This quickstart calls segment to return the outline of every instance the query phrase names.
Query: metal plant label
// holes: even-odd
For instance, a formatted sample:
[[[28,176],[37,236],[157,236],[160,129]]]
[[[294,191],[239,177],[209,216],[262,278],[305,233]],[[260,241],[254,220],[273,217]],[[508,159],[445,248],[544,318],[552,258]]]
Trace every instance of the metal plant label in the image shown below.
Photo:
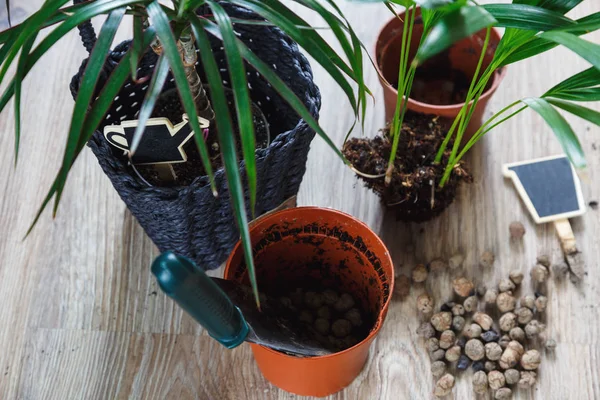
[[[148,120],[139,144],[136,150],[131,156],[132,163],[136,165],[153,164],[165,164],[182,163],[187,161],[187,156],[182,147],[195,135],[189,123],[188,115],[184,113],[183,121],[176,125],[172,124],[168,118],[152,118]],[[134,134],[139,122],[137,119],[130,121],[124,121],[119,125],[112,125],[104,127],[104,136],[111,145],[129,154]],[[210,123],[207,119],[198,117],[201,129],[207,129]]]

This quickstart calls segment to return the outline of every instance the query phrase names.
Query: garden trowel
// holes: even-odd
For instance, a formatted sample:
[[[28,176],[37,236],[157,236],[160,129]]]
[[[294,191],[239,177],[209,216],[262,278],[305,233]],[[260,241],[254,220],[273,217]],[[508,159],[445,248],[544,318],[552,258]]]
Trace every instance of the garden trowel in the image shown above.
[[[281,313],[281,307],[274,301],[267,298],[262,301],[262,312],[257,308],[250,288],[233,281],[209,277],[189,259],[166,251],[154,260],[151,268],[162,290],[208,331],[211,336],[227,348],[235,348],[245,341],[262,345],[280,351],[300,356],[319,356],[332,353],[319,343],[300,336],[299,332],[303,332],[295,322]]]

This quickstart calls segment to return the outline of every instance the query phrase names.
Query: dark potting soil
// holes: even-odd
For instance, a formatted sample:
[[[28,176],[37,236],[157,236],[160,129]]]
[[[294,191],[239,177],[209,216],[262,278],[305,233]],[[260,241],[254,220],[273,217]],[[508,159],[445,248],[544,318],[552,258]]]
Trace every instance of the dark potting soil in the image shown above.
[[[182,147],[188,158],[187,162],[171,164],[176,177],[174,181],[165,181],[160,179],[158,173],[152,165],[139,165],[135,167],[145,180],[153,186],[188,186],[195,178],[207,175],[204,167],[194,137]],[[156,103],[152,116],[168,118],[174,125],[182,121],[182,117],[185,112],[181,104],[177,90],[171,90],[163,94]],[[263,113],[256,104],[252,103],[252,108],[256,142],[256,148],[266,148],[269,143],[269,134],[268,125]],[[218,139],[218,133],[214,121],[211,121],[208,137],[206,141],[212,168],[214,173],[223,166]],[[236,143],[237,154],[240,159],[242,154],[238,123],[232,93],[227,91],[228,101]]]
[[[446,129],[438,122],[437,117],[407,112],[402,128],[390,186],[386,186],[383,178],[372,179],[359,176],[367,186],[379,195],[385,205],[396,210],[398,219],[417,222],[426,221],[438,215],[454,200],[457,188],[461,182],[471,182],[471,176],[466,170],[462,161],[455,167],[446,185],[440,189],[439,184],[450,155],[453,143],[449,143],[439,165],[433,163],[437,152],[446,135]],[[391,143],[389,139],[389,129],[385,128],[381,134],[372,139],[362,138],[353,138],[344,145],[343,152],[346,157],[358,171],[372,175],[385,174],[391,150]]]
[[[423,103],[438,105],[443,105],[460,104],[465,102],[470,83],[468,77],[461,71],[455,69],[432,67],[427,68],[420,68],[416,71],[412,89],[410,94],[410,98]]]

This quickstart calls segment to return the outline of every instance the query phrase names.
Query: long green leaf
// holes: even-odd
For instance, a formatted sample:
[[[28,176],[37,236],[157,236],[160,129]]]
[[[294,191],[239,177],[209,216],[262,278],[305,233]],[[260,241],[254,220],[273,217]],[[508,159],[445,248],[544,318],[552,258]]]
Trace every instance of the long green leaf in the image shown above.
[[[129,60],[132,52],[128,51],[113,71],[104,86],[98,97],[92,106],[86,117],[82,131],[81,140],[77,143],[76,154],[78,155],[99,125],[107,112],[114,101],[114,97],[118,94],[129,75]],[[58,187],[59,176],[58,174],[37,213],[25,236],[29,235],[39,219],[44,209],[55,194]],[[144,42],[147,47],[155,36],[153,28],[149,28],[145,34]],[[60,169],[64,169],[68,172],[73,164],[69,165],[62,165]]]
[[[540,7],[545,8],[552,11],[556,11],[564,14],[572,9],[584,0],[514,0],[513,3],[518,4],[526,4]]]
[[[281,96],[304,121],[312,128],[316,131],[316,132],[335,153],[338,156],[347,164],[349,163],[338,148],[323,130],[304,104],[279,76],[264,62],[258,57],[240,40],[236,39],[237,45],[243,58],[264,77]],[[219,29],[212,22],[205,20],[199,20],[198,23],[207,31],[218,38],[221,38]]]
[[[0,49],[0,64],[2,64],[10,49],[11,49],[11,45],[14,40],[19,34],[20,30],[16,30],[11,32],[11,34],[6,37],[7,43],[3,44],[1,48]]]
[[[383,3],[396,4],[404,7],[408,7],[414,5],[416,1],[412,0],[349,0],[350,2],[361,3]]]
[[[303,21],[290,10],[285,10],[286,7],[278,1],[260,0],[234,0],[234,2],[255,12],[270,21],[274,23],[295,41],[322,66],[335,81],[345,93],[350,102],[353,109],[357,110],[357,99],[351,86],[340,70],[355,80],[356,78],[355,74],[352,70],[324,41],[317,33],[296,28],[296,25],[302,25]]]
[[[326,7],[322,7],[318,0],[293,0],[296,2],[303,5],[312,10],[317,12],[327,23],[329,27],[334,33],[338,41],[344,50],[352,66],[352,72],[347,74],[358,84],[358,89],[359,105],[364,104],[367,94],[372,96],[371,92],[364,82],[362,59],[362,49],[367,54],[372,64],[375,65],[369,54],[369,52],[364,45],[359,39],[347,18],[345,16],[335,0],[326,0],[327,3],[336,11],[338,15],[329,12]],[[345,31],[350,35],[351,41],[351,47],[346,44],[347,40],[342,32]],[[333,57],[340,57],[333,51],[331,51]],[[461,2],[467,0],[457,0]],[[309,25],[306,29],[311,29]],[[338,24],[341,29],[338,29]]]
[[[104,85],[98,97],[94,102],[90,110],[87,114],[82,131],[82,139],[78,145],[78,149],[82,149],[85,144],[91,137],[103,120],[106,114],[112,105],[115,98],[127,80],[129,75],[128,64],[133,56],[133,53],[130,49],[115,68]],[[156,35],[152,27],[147,29],[144,35],[144,45],[148,47]]]
[[[140,110],[138,117],[138,124],[135,131],[130,148],[130,154],[133,155],[137,149],[139,145],[148,120],[151,116],[157,101],[168,76],[169,70],[169,64],[164,55],[161,55],[156,63],[153,75]],[[139,53],[132,49],[132,59],[139,56]]]
[[[549,103],[562,109],[581,118],[593,123],[598,126],[600,126],[600,112],[582,106],[574,103],[556,99],[548,98],[550,99],[546,99]]]
[[[44,21],[40,27],[42,29],[63,21],[67,19],[69,16],[87,5],[86,3],[79,4],[62,8],[50,16]],[[0,44],[7,43],[11,43],[10,37],[16,32],[21,30],[28,23],[25,21],[1,32],[0,33]]]
[[[446,6],[455,4],[459,3],[466,4],[466,0],[350,0],[351,2],[370,3],[384,3],[395,4],[407,8],[407,7],[418,6],[422,8],[432,9],[441,8]]]
[[[141,16],[134,16],[133,19],[133,34],[131,43],[130,47],[132,52],[131,62],[130,63],[132,80],[137,81],[138,60],[144,49],[142,48],[143,32],[143,21]]]
[[[177,17],[180,18],[183,16],[184,12],[188,11],[187,10],[187,5],[188,1],[184,0],[179,0],[179,1],[178,5],[176,2],[176,0],[173,0],[173,3],[177,5]]]
[[[500,62],[504,60],[521,47],[526,48],[532,41],[536,40],[536,34],[539,32],[525,30],[514,28],[506,28],[504,33],[498,45],[494,55],[494,63]]]
[[[577,20],[575,25],[572,25],[558,28],[555,30],[568,31],[579,35],[582,34],[589,33],[600,29],[600,12],[592,14],[578,20]]]
[[[254,216],[256,202],[257,180],[255,149],[255,135],[251,104],[247,78],[243,60],[236,45],[236,35],[231,21],[228,15],[222,7],[216,2],[209,0],[208,3],[212,11],[223,38],[223,45],[228,65],[228,69],[231,80],[231,87],[233,92],[242,147],[243,155],[245,162],[250,199],[250,209],[253,216]]]
[[[596,87],[594,88],[578,89],[574,89],[563,91],[558,93],[554,93],[550,96],[552,97],[564,100],[574,101],[581,102],[593,102],[600,101],[600,87]],[[549,97],[545,95],[544,97]]]
[[[415,0],[414,2],[422,8],[433,9],[439,8],[458,3],[461,3],[466,4],[466,1],[442,0]]]
[[[12,62],[27,39],[31,37],[35,32],[39,31],[40,27],[48,17],[54,14],[61,6],[65,4],[68,0],[46,1],[39,10],[26,20],[15,39],[9,44],[7,43],[10,47],[3,65],[0,71],[0,82],[3,82],[6,74]]]
[[[568,48],[579,55],[581,57],[591,63],[596,68],[600,69],[600,45],[587,41],[571,33],[553,31],[555,32],[545,32],[540,35],[541,38],[547,39],[560,44]]]
[[[337,12],[344,22],[340,25],[350,36],[352,46],[353,50],[353,54],[347,54],[353,69],[356,73],[355,81],[358,83],[358,107],[355,115],[359,116],[361,122],[361,126],[363,130],[366,116],[366,94],[372,95],[364,80],[363,67],[363,57],[362,52],[365,47],[358,37],[348,20],[338,6],[335,0],[327,0],[328,4]],[[332,26],[337,24],[340,19],[333,17],[328,23]],[[339,41],[344,40],[343,31],[336,35]],[[295,0],[305,2],[311,1],[318,4],[318,1],[312,0]],[[354,123],[346,135],[347,138],[354,127]],[[323,7],[322,12],[327,12]],[[321,13],[321,9],[316,10]]]
[[[36,47],[29,57],[34,63],[28,68],[23,75],[24,78],[31,68],[40,58],[44,54],[55,45],[57,41],[81,23],[99,14],[109,12],[117,8],[132,4],[143,2],[145,0],[112,0],[108,1],[92,3],[87,3],[78,8],[76,12],[46,36]],[[6,96],[6,91],[2,96]]]
[[[536,37],[521,43],[511,43],[511,54],[503,60],[502,66],[508,65],[534,56],[545,52],[558,46],[558,43],[540,37]],[[599,18],[598,14],[595,14],[576,20],[576,25],[570,25],[563,27],[556,28],[556,30],[561,30],[568,31],[579,36],[587,33],[593,29]],[[508,28],[500,44],[504,42],[511,29]],[[519,33],[523,35],[524,31]]]
[[[14,77],[8,85],[4,93],[0,97],[0,113],[2,112],[14,94],[15,86],[15,81]]]
[[[354,80],[357,80],[356,73],[317,32],[309,29],[311,25],[278,0],[233,0],[234,3],[247,8],[253,11],[281,29],[293,39],[311,55],[318,63],[324,57],[325,59],[329,58],[335,65],[338,68]],[[347,51],[351,48],[348,40],[341,35],[338,28],[344,24],[335,18],[326,10],[322,10],[318,14],[323,13],[323,18],[327,24],[328,28],[332,30],[336,36],[342,38],[341,46]],[[299,1],[299,3],[307,7],[307,3]]]
[[[191,18],[193,31],[196,38],[207,80],[211,89],[211,99],[215,114],[215,118],[229,189],[234,211],[240,232],[247,268],[257,307],[260,308],[260,302],[255,270],[252,253],[252,244],[249,230],[245,204],[244,192],[240,174],[235,142],[229,110],[220,73],[210,45],[208,36],[196,18]],[[213,11],[217,10],[218,14],[221,10],[212,3],[210,5]],[[216,18],[221,19],[222,15]]]
[[[421,45],[413,62],[420,65],[426,60],[449,47],[454,43],[475,33],[486,27],[493,25],[497,21],[486,11],[480,7],[473,7],[469,6],[453,11],[442,17],[438,23],[433,27],[430,33]]]
[[[566,154],[575,167],[580,168],[584,168],[586,164],[584,152],[578,139],[571,127],[561,114],[549,104],[546,100],[539,98],[526,98],[521,100],[524,104],[528,106],[540,115],[552,129],[554,133]]]
[[[355,73],[354,79],[358,85],[358,102],[356,110],[356,115],[360,114],[363,124],[366,113],[366,94],[368,90],[364,81],[363,74],[362,44],[352,27],[334,0],[326,0],[329,5],[339,14],[342,20],[329,11],[316,0],[294,0],[297,2],[317,12],[327,23],[336,37],[341,46]],[[346,31],[350,36],[350,42],[346,36]]]
[[[31,53],[28,58],[27,58],[23,76],[26,76],[30,72],[33,67],[53,44],[53,42],[48,42],[42,41]],[[0,98],[0,112],[2,112],[10,99],[14,95],[15,82],[14,78],[7,86],[5,91]],[[88,2],[77,6],[79,8],[90,5]],[[0,60],[4,50],[6,48],[3,46],[0,50]],[[155,36],[155,32],[153,28],[150,33]],[[111,0],[111,4],[115,4],[116,0]],[[18,34],[15,30],[12,34]],[[149,44],[145,42],[147,48]],[[63,34],[67,32],[66,29]]]
[[[502,67],[522,60],[527,59],[555,48],[558,44],[542,38],[536,37],[529,42],[520,47],[515,46],[516,50],[512,49],[512,51],[510,55],[503,60]]]
[[[15,166],[17,163],[18,159],[21,130],[21,89],[25,71],[25,67],[28,55],[37,37],[37,33],[27,39],[22,48],[21,51],[16,70],[14,80],[15,84],[14,89],[15,101],[14,99],[15,129]]]
[[[198,115],[195,102],[188,82],[186,76],[182,60],[178,50],[177,44],[167,17],[157,0],[148,5],[147,9],[158,36],[162,44],[163,52],[168,61],[185,110],[189,118],[190,123],[194,132],[195,141],[198,147],[204,168],[210,180],[210,184],[213,192],[216,196],[216,185],[214,181],[214,176],[208,151],[201,128],[198,121]]]
[[[546,31],[566,26],[575,25],[577,23],[558,12],[539,7],[531,6],[523,4],[489,4],[481,6],[487,11],[497,20],[497,26],[514,28],[535,31]]]
[[[48,193],[44,199],[33,220],[24,237],[24,239],[29,235],[37,223],[42,213],[45,209],[56,192],[58,184],[58,176],[54,181]]]
[[[100,93],[87,114],[82,130],[82,134],[77,148],[79,152],[91,138],[94,132],[102,122],[106,114],[113,104],[115,98],[125,83],[129,75],[128,65],[130,65],[130,60],[133,56],[133,52],[130,48],[125,54],[104,84]],[[143,47],[148,47],[155,38],[156,33],[153,27],[149,27],[144,33],[143,42]]]
[[[543,96],[551,96],[555,94],[567,91],[579,89],[585,89],[600,85],[600,70],[594,67],[591,67],[564,80],[547,91]]]
[[[126,7],[111,11],[111,12],[103,25],[86,66],[75,102],[72,119],[65,150],[63,157],[63,165],[71,165],[75,157],[77,144],[79,142],[83,126],[88,108],[92,101],[98,80],[118,28],[125,13]],[[63,170],[59,173],[54,208],[54,214],[56,212],[64,187],[68,170]]]

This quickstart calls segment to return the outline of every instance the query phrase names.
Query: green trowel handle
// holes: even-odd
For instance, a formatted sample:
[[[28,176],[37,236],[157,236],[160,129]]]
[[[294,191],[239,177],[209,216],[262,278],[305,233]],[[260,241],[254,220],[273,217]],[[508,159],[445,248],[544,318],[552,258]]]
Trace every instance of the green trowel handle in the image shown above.
[[[156,258],[152,265],[152,272],[156,277],[161,289],[208,331],[212,337],[228,348],[233,348],[241,344],[249,333],[249,328],[240,310],[234,305],[226,294],[199,268],[191,261],[184,257],[178,256],[172,252],[165,252]]]

